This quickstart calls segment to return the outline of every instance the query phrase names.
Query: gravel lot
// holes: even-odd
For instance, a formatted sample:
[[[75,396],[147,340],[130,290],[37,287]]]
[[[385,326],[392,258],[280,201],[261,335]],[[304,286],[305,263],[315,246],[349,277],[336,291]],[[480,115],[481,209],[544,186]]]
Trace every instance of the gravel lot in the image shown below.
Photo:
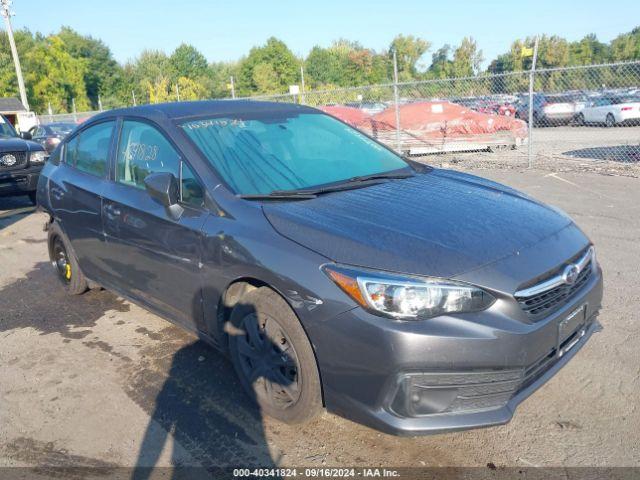
[[[428,437],[400,438],[385,435],[326,413],[309,425],[290,427],[260,416],[245,397],[226,359],[177,327],[105,291],[94,291],[79,297],[65,297],[47,261],[42,217],[19,199],[0,199],[0,311],[0,466],[37,466],[46,473],[48,467],[84,466],[104,471],[119,466],[149,465],[374,466],[640,466],[640,368],[638,306],[640,299],[640,179],[589,173],[483,169],[475,173],[510,185],[566,210],[594,240],[605,274],[605,299],[600,321],[604,326],[561,372],[520,406],[512,422],[501,427]]]

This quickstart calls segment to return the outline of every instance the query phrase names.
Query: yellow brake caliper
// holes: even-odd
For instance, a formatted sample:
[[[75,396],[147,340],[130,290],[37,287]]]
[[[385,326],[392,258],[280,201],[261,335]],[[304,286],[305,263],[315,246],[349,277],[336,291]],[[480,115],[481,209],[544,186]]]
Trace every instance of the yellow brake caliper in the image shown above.
[[[64,273],[65,279],[70,280],[71,278],[71,266],[68,262],[65,266],[65,275]]]

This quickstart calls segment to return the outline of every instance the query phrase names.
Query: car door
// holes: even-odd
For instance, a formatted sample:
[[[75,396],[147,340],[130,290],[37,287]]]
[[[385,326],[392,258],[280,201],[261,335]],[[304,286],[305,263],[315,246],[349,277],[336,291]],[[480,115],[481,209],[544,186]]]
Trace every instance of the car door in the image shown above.
[[[103,223],[106,236],[109,273],[118,289],[133,296],[191,329],[201,329],[201,229],[209,214],[204,207],[204,193],[200,183],[177,149],[156,125],[141,120],[125,119],[121,126],[112,179],[104,193],[103,212]],[[182,214],[177,218],[149,195],[143,181],[150,173],[171,172],[181,184],[181,200]]]
[[[108,120],[90,126],[80,131],[62,146],[62,157],[59,167],[52,171],[49,182],[49,195],[54,217],[58,222],[67,236],[78,259],[80,268],[89,279],[100,282],[102,278],[101,256],[104,244],[101,215],[102,205],[102,192],[107,183],[108,162],[115,125],[115,120]]]
[[[606,119],[607,114],[610,109],[611,102],[609,98],[602,98],[598,100],[595,116],[594,122],[600,123],[604,123]]]

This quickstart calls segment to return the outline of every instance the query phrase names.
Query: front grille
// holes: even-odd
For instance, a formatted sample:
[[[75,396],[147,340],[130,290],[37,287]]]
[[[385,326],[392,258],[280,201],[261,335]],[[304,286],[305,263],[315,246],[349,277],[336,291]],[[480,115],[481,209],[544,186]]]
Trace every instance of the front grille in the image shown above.
[[[538,321],[546,317],[559,309],[563,306],[579,291],[587,284],[593,273],[593,266],[594,258],[592,257],[585,263],[573,284],[563,283],[538,293],[527,295],[519,295],[516,293],[515,297],[522,309],[533,322]],[[559,272],[571,262],[567,263],[555,270],[553,275],[548,276],[546,280],[550,279],[553,276],[559,275]],[[545,280],[537,282],[542,284]],[[586,255],[583,251],[581,255]]]
[[[21,169],[25,167],[27,163],[27,152],[0,152],[0,171],[9,171],[17,169]],[[8,155],[12,155],[15,159],[15,163],[11,165],[6,164],[6,161],[3,161],[3,157]]]

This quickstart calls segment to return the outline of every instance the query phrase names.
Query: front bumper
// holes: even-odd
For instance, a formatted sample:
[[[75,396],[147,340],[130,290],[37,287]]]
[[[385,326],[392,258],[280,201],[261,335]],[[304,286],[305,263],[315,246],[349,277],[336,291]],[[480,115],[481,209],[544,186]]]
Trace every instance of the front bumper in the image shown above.
[[[544,320],[533,324],[526,324],[490,310],[480,314],[451,317],[440,317],[420,322],[395,322],[369,314],[358,307],[329,321],[331,328],[309,332],[314,340],[325,331],[330,331],[331,338],[314,341],[319,363],[324,390],[325,404],[328,410],[368,426],[396,435],[419,435],[469,429],[504,424],[512,418],[516,407],[564,366],[600,327],[596,319],[602,296],[602,275],[601,270],[562,308]],[[583,305],[585,309],[584,319],[570,335],[559,339],[560,323]]]
[[[25,169],[3,172],[0,169],[0,196],[22,195],[32,192],[36,190],[39,176],[43,166],[39,165],[37,166],[31,166]]]

